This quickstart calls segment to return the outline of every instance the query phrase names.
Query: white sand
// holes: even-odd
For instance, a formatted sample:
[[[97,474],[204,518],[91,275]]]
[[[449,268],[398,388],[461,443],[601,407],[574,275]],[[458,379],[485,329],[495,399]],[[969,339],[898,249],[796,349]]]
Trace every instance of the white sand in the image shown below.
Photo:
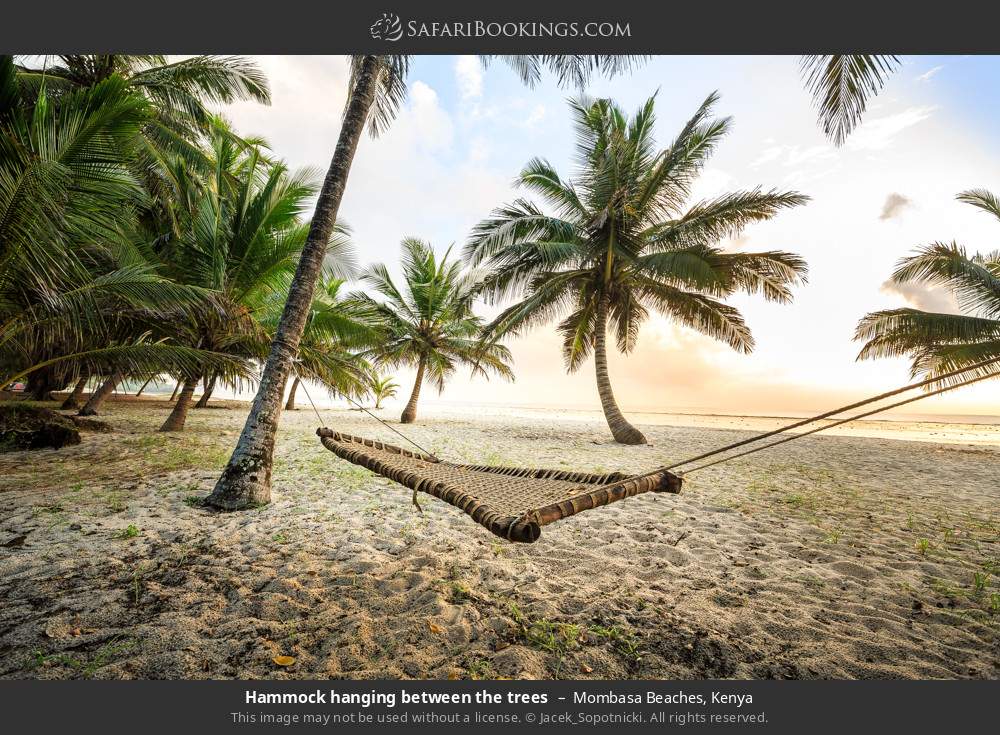
[[[257,511],[218,515],[184,501],[207,493],[242,423],[245,408],[194,411],[184,435],[155,434],[167,408],[161,403],[111,404],[112,435],[87,434],[78,448],[0,455],[0,546],[0,581],[0,676],[20,678],[385,677],[679,678],[692,677],[1000,677],[1000,517],[1000,440],[981,428],[881,422],[874,436],[811,437],[691,476],[682,495],[646,495],[547,526],[537,544],[520,546],[497,539],[452,507],[424,495],[424,515],[415,513],[408,491],[334,457],[317,443],[312,411],[298,410],[283,417],[272,504]],[[654,445],[630,448],[613,444],[600,421],[540,416],[463,417],[444,412],[405,429],[421,444],[451,460],[589,469],[644,469],[743,437],[769,419],[679,418],[671,425],[642,426]],[[398,443],[398,438],[356,412],[326,411],[338,428]],[[278,653],[296,657],[287,669],[271,661]]]

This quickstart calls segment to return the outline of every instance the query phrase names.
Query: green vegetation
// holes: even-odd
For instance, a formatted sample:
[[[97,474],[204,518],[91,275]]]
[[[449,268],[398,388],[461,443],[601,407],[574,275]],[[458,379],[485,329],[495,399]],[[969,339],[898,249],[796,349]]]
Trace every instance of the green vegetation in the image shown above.
[[[399,386],[391,378],[382,376],[375,375],[371,379],[368,393],[375,399],[374,409],[380,409],[383,401],[396,396]]]
[[[206,104],[248,99],[268,102],[267,82],[252,62],[236,57],[197,57],[169,64],[163,56],[60,56],[43,71],[15,64],[11,56],[0,56],[0,325],[0,385],[25,379],[32,398],[46,400],[52,392],[75,384],[73,406],[89,381],[93,393],[80,413],[96,414],[109,394],[126,381],[144,384],[166,374],[184,385],[163,430],[182,429],[197,384],[204,382],[202,406],[219,383],[237,387],[251,381],[269,345],[310,225],[301,215],[317,189],[310,172],[290,173],[260,139],[244,138],[208,111]],[[367,384],[367,365],[348,340],[366,327],[331,318],[336,278],[353,275],[353,263],[344,229],[336,227],[324,245],[327,288],[317,297],[315,325],[298,352],[304,371],[335,390],[360,392]]]
[[[89,679],[100,669],[113,663],[124,654],[134,650],[138,647],[137,641],[121,636],[115,636],[88,657],[83,655],[66,653],[54,654],[46,654],[41,651],[34,651],[29,665],[32,669],[52,665],[68,667],[78,673],[81,678]]]
[[[532,618],[521,610],[516,603],[510,602],[508,606],[509,611],[517,627],[519,637],[532,647],[555,655],[557,676],[566,655],[591,642],[602,642],[608,644],[612,650],[632,664],[638,663],[641,658],[641,642],[637,634],[630,629],[621,626],[595,624],[587,626],[548,620],[544,618]]]
[[[129,524],[126,528],[115,534],[116,538],[126,540],[134,538],[140,535],[141,533],[140,529],[133,524]]]

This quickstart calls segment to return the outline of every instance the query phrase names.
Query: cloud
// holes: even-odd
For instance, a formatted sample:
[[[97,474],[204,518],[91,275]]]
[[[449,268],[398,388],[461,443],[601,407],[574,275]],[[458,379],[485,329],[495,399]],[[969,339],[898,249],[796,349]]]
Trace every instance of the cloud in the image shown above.
[[[398,243],[403,236],[412,235],[428,239],[440,250],[452,243],[462,243],[472,227],[499,204],[512,198],[508,171],[493,167],[492,142],[487,136],[467,137],[461,127],[456,127],[452,113],[444,107],[435,89],[425,82],[418,80],[411,83],[409,98],[390,129],[376,140],[366,137],[361,141],[352,169],[342,208],[344,219],[352,225],[362,263],[383,261],[395,272],[398,262]]]
[[[263,135],[276,155],[286,160],[293,169],[305,166],[326,168],[333,153],[340,130],[350,71],[346,58],[325,56],[263,56],[255,58],[270,82],[273,102],[269,106],[250,101],[242,101],[228,105],[222,110],[239,132],[248,135]],[[308,113],[303,110],[303,101],[311,98]]]
[[[904,209],[912,206],[912,201],[908,198],[896,192],[892,192],[887,196],[880,214],[879,219],[883,221],[891,220],[900,216]]]
[[[924,82],[930,81],[936,74],[944,68],[941,64],[932,68],[915,78],[917,81]]]
[[[870,151],[883,150],[891,146],[898,135],[909,128],[914,126],[930,117],[936,108],[932,107],[911,107],[901,112],[876,118],[868,118],[852,135],[848,140],[846,147],[856,151]]]
[[[754,169],[768,163],[777,162],[786,167],[799,166],[807,163],[829,159],[835,157],[835,151],[831,146],[824,144],[804,147],[799,145],[774,145],[767,148],[749,165]]]
[[[483,92],[483,71],[481,63],[476,56],[458,56],[455,64],[454,71],[460,96],[464,100],[476,99],[481,97]]]
[[[546,110],[545,106],[541,104],[537,104],[524,121],[523,125],[525,128],[532,129],[545,119],[546,115]]]
[[[729,173],[720,169],[711,167],[703,170],[693,183],[688,201],[689,206],[699,201],[718,197],[727,193],[738,186],[736,177]]]
[[[412,125],[416,133],[415,138],[416,142],[433,151],[450,148],[453,137],[453,125],[449,115],[440,105],[436,91],[422,81],[416,81],[410,86],[409,98],[410,104],[404,115],[408,119],[394,125],[398,127]]]
[[[883,283],[880,290],[885,294],[901,296],[910,306],[927,312],[955,314],[961,313],[957,303],[951,293],[940,289],[917,283],[898,283],[890,280]]]

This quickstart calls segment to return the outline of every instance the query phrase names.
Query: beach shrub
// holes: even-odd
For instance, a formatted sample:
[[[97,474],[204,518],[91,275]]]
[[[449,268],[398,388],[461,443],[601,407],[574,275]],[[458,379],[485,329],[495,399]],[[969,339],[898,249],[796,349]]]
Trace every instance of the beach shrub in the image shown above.
[[[17,402],[0,406],[0,452],[5,452],[46,448],[59,448],[81,443],[79,431],[74,423],[68,418],[52,410],[23,403]]]

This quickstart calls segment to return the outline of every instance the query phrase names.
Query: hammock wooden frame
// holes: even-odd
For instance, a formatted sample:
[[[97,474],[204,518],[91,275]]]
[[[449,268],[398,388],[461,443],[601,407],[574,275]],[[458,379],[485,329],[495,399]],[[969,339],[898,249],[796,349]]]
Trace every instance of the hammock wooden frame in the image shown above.
[[[323,427],[316,432],[324,446],[339,457],[367,469],[413,490],[434,496],[464,511],[475,521],[496,535],[511,541],[530,543],[540,538],[541,527],[584,511],[614,503],[646,492],[680,493],[683,479],[665,468],[632,476],[619,472],[600,474],[562,470],[458,464],[382,442],[339,432]]]

